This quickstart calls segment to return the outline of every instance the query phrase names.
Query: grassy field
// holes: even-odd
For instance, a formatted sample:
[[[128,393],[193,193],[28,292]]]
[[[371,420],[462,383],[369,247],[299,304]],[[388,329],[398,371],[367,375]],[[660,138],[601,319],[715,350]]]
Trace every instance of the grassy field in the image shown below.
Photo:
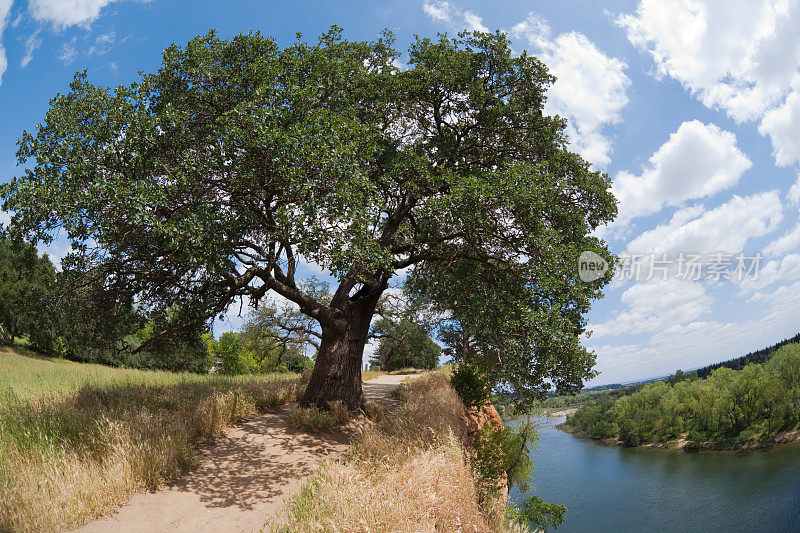
[[[11,395],[18,400],[26,400],[51,396],[62,396],[77,392],[85,386],[100,387],[111,385],[167,385],[183,383],[208,381],[208,376],[118,368],[98,364],[80,363],[62,359],[40,356],[23,345],[16,345],[13,350],[7,347],[0,347],[0,397]]]
[[[153,488],[176,477],[195,464],[197,446],[219,434],[225,426],[273,406],[296,400],[303,388],[297,375],[278,375],[242,377],[206,376],[120,369],[40,357],[24,349],[0,351],[0,531],[49,531],[73,527],[111,511],[135,492]]]

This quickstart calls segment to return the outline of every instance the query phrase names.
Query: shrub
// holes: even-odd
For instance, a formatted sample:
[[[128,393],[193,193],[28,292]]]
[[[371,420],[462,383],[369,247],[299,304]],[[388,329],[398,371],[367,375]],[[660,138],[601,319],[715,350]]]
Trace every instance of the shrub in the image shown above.
[[[450,382],[452,386],[458,394],[466,408],[479,407],[484,405],[488,402],[489,396],[489,392],[486,378],[482,374],[479,370],[465,363],[460,363],[454,368]]]
[[[374,355],[370,360],[371,367],[385,371],[393,371],[405,368],[434,369],[438,364],[442,348],[430,338],[429,333],[425,328],[414,322],[406,319],[398,320],[386,318],[380,318],[373,328],[380,338],[379,346]]]
[[[222,365],[221,372],[229,375],[237,375],[258,373],[258,366],[251,352],[245,349],[241,341],[239,334],[232,332],[224,332],[214,346],[214,352],[222,361]]]
[[[600,439],[610,439],[616,437],[618,431],[618,427],[615,423],[609,422],[605,420],[601,420],[596,423],[594,427],[593,438]]]
[[[540,497],[532,496],[521,501],[514,509],[511,516],[517,521],[530,523],[539,530],[545,531],[549,527],[558,528],[563,522],[567,510],[565,506],[551,503],[544,502]]]
[[[283,357],[281,368],[278,370],[300,373],[307,371],[313,370],[314,362],[308,357],[300,353],[288,352]]]
[[[629,420],[621,420],[619,424],[619,439],[627,446],[639,446],[643,443],[643,438],[636,428],[634,423]]]
[[[533,469],[533,463],[530,457],[530,449],[535,443],[538,436],[531,421],[527,420],[518,426],[508,426],[500,430],[487,424],[480,431],[475,443],[475,452],[474,465],[479,477],[483,481],[484,489],[490,491],[497,487],[500,479],[505,474],[507,478],[509,487],[518,486],[524,491],[530,490],[529,483]]]

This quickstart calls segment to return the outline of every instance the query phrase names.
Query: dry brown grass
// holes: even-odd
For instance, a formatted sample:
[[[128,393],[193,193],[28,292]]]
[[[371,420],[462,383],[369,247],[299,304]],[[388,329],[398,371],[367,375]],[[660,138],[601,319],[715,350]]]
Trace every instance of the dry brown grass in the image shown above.
[[[287,532],[346,531],[381,532],[397,532],[500,531],[503,527],[503,517],[487,506],[489,501],[480,505],[469,457],[462,443],[466,430],[463,405],[444,374],[434,373],[405,383],[397,390],[402,402],[399,408],[376,422],[363,428],[355,438],[346,458],[325,463],[309,480],[287,506],[284,523],[274,529]]]
[[[384,407],[378,403],[373,401],[366,401],[364,405],[365,414],[368,419],[373,422],[379,422],[384,419],[386,415],[386,411]]]
[[[267,408],[295,400],[303,388],[299,379],[286,377],[241,379],[207,377],[160,385],[118,383],[80,389],[77,393],[21,400],[9,393],[0,398],[0,531],[49,531],[70,528],[112,511],[135,492],[154,488],[174,478],[196,463],[196,446],[219,434],[224,427]]]
[[[319,432],[331,431],[334,428],[348,423],[354,415],[343,402],[334,402],[329,405],[329,409],[321,409],[315,406],[307,408],[299,407],[295,408],[290,414],[290,422],[295,428],[314,433]]]
[[[376,370],[369,370],[367,371],[362,371],[362,381],[368,381],[376,378],[380,376],[387,375],[387,372]]]
[[[486,531],[477,502],[470,467],[464,460],[463,449],[454,437],[448,443],[416,452],[396,464],[392,461],[381,468],[355,461],[325,463],[303,488],[293,503],[291,519],[285,530],[300,532],[335,531],[393,532]]]
[[[406,375],[424,373],[428,371],[428,370],[413,368],[415,367],[407,367],[388,372],[388,374],[393,375]]]
[[[460,442],[466,434],[466,429],[463,406],[457,394],[450,385],[447,377],[440,373],[431,373],[421,378],[406,381],[397,388],[395,394],[401,401],[401,405],[392,413],[376,423],[373,427],[361,432],[354,438],[350,453],[374,460],[389,456],[397,458],[412,448],[424,449],[442,444],[452,435]]]

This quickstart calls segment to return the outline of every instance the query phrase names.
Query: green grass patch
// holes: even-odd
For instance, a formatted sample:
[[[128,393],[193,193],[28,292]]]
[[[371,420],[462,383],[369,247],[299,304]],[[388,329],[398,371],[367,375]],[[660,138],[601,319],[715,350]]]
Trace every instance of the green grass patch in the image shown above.
[[[101,387],[108,385],[171,385],[175,384],[236,382],[237,378],[220,376],[120,368],[97,364],[83,363],[38,355],[23,344],[16,346],[13,350],[0,346],[0,396],[10,393],[20,400],[74,393],[86,386]],[[294,374],[287,374],[288,378]]]

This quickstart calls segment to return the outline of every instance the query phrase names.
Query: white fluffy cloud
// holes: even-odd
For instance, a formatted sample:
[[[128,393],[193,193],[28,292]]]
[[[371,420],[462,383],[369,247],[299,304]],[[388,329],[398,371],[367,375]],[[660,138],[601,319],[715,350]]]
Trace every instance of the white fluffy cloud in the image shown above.
[[[626,29],[630,43],[651,55],[660,74],[670,76],[680,81],[709,107],[724,109],[731,116],[740,121],[754,119],[784,98],[800,67],[800,6],[794,0],[641,0],[634,14],[620,16],[616,21]]]
[[[742,322],[696,321],[673,325],[658,331],[646,342],[639,344],[627,344],[619,346],[602,345],[592,347],[598,353],[597,368],[602,374],[593,383],[610,383],[671,374],[678,368],[689,369],[722,360],[729,359],[772,344],[797,332],[796,316],[800,303],[800,281],[790,285],[781,287],[769,293],[760,293],[754,296],[750,305],[754,308],[760,304],[766,306],[753,313],[755,319]]]
[[[3,33],[7,24],[9,15],[13,0],[0,0],[0,85],[2,85],[2,79],[8,64],[6,54],[2,42]]]
[[[57,28],[65,28],[71,26],[85,26],[90,24],[98,18],[103,7],[116,0],[30,0],[29,7],[32,15],[38,21],[51,23]]]
[[[619,346],[605,345],[595,346],[591,349],[597,354],[597,364],[595,368],[601,374],[587,385],[608,384],[615,382],[631,381],[641,379],[649,374],[642,375],[642,369],[649,371],[650,367],[656,365],[661,358],[655,349],[639,344],[628,344]]]
[[[688,282],[673,278],[664,280],[655,280],[651,282],[634,284],[621,295],[621,302],[628,307],[627,310],[616,313],[612,319],[596,325],[590,325],[588,329],[592,331],[592,338],[598,338],[626,333],[634,334],[662,330],[676,324],[681,324],[695,319],[710,310],[713,299],[706,293],[702,284],[697,282]]]
[[[553,37],[546,21],[531,13],[526,20],[515,25],[510,33],[516,38],[525,39],[534,54],[546,64],[558,79],[549,92],[545,110],[550,114],[559,114],[569,120],[569,133],[573,148],[589,161],[603,166],[610,163],[611,141],[604,130],[606,126],[616,124],[622,121],[621,111],[628,102],[627,91],[631,83],[625,72],[627,64],[620,59],[609,57],[599,50],[595,44],[582,34],[575,32],[565,33]]]
[[[759,269],[757,277],[751,279],[746,277],[739,283],[743,293],[747,293],[751,291],[759,290],[778,281],[792,281],[800,278],[800,254],[789,254],[779,260],[770,261],[764,265]]]
[[[800,138],[796,133],[800,127],[800,5],[797,0],[641,0],[635,13],[618,17],[617,22],[626,29],[628,38],[633,45],[652,56],[659,75],[669,75],[682,83],[708,107],[722,109],[737,121],[762,120],[758,131],[771,137],[776,164],[784,166],[800,161]]]
[[[738,147],[734,134],[720,129],[715,124],[705,124],[694,120],[682,123],[676,132],[650,157],[648,165],[639,176],[626,172],[621,172],[616,176],[612,189],[619,202],[618,224],[624,224],[633,218],[658,212],[666,206],[676,206],[688,200],[703,198],[735,185],[743,173],[751,167],[752,163]]]
[[[791,187],[787,195],[787,199],[788,199],[791,205],[796,206],[800,205],[800,174],[795,183]]]
[[[763,118],[759,127],[759,132],[770,137],[773,148],[773,153],[776,163],[781,166],[787,166],[796,162],[800,162],[800,90],[791,92],[782,105],[766,113]]]
[[[465,29],[471,31],[478,31],[489,32],[488,28],[482,24],[482,18],[470,11],[463,11],[453,6],[450,2],[442,0],[427,0],[423,5],[424,12],[435,21],[445,24],[459,30]]]
[[[782,206],[777,190],[745,197],[735,196],[726,203],[709,211],[693,208],[678,211],[668,223],[643,233],[629,243],[628,252],[634,254],[663,253],[728,253],[735,254],[743,251],[748,240],[766,235],[775,230],[783,219]]]
[[[752,299],[752,305],[765,304],[766,308],[759,314],[753,312],[754,319],[740,323],[698,322],[674,326],[653,336],[650,341],[650,345],[666,350],[670,347],[695,366],[742,355],[752,350],[761,348],[773,344],[780,339],[797,333],[796,315],[800,300],[800,281],[776,289],[772,292],[756,294]],[[714,343],[708,343],[713,337]]]
[[[779,238],[772,242],[764,248],[764,253],[768,255],[779,256],[791,251],[796,250],[800,244],[800,224],[799,224]]]

